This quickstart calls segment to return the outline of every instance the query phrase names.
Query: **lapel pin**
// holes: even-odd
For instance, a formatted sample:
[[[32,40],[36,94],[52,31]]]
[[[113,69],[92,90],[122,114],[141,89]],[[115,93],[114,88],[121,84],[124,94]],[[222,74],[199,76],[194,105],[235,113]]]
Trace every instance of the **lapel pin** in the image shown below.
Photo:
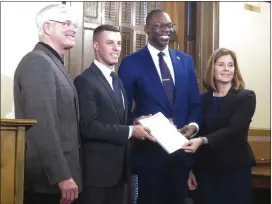
[[[176,58],[179,60],[181,59],[177,56]]]

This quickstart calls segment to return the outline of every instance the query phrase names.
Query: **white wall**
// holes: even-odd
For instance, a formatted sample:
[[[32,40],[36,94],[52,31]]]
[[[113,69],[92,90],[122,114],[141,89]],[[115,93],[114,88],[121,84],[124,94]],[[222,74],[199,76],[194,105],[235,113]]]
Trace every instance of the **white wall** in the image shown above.
[[[14,72],[18,64],[23,56],[33,49],[38,40],[36,27],[34,19],[38,11],[45,6],[56,2],[1,2],[1,118],[14,118],[13,97],[13,78]]]
[[[239,66],[246,84],[246,88],[254,90],[256,94],[257,98],[256,111],[251,124],[251,128],[270,128],[270,54],[270,33],[271,29],[270,24],[270,4],[263,2],[246,2],[249,4],[260,6],[260,13],[244,10],[244,2],[220,2],[219,18],[219,46],[228,48],[234,50],[237,55]]]

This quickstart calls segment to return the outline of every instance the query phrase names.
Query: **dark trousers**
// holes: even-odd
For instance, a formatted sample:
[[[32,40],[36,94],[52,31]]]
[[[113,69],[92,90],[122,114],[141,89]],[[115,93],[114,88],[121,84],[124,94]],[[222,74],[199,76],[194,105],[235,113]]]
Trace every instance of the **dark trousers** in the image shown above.
[[[137,204],[184,204],[185,200],[186,194],[187,181],[189,173],[189,169],[182,164],[172,164],[170,163],[161,167],[153,168],[143,168],[139,169],[138,182],[138,195]]]
[[[194,204],[251,204],[252,185],[251,184],[251,168],[239,169],[241,170],[221,172],[217,171],[213,172],[205,172],[199,171],[195,172],[197,183],[198,181],[198,188],[194,194]]]
[[[123,204],[124,196],[124,181],[120,181],[117,185],[110,187],[84,187],[79,199],[79,204]]]
[[[61,196],[60,194],[53,194],[37,193],[33,193],[25,192],[24,195],[24,204],[60,204]],[[71,203],[76,204],[77,204],[77,201],[79,200],[76,200]]]
[[[31,193],[25,192],[24,195],[24,204],[54,204],[58,204],[60,203],[61,195],[59,194],[53,194],[35,193]]]

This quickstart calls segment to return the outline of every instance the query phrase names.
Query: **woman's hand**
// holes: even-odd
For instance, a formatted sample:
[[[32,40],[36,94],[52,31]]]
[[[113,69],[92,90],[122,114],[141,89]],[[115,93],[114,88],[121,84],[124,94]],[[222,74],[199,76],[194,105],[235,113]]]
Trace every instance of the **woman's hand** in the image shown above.
[[[183,148],[185,152],[190,153],[195,153],[196,151],[202,143],[202,139],[200,138],[193,138],[182,145],[182,150]]]
[[[191,169],[190,171],[187,183],[188,185],[189,190],[196,190],[198,188],[198,184],[195,177],[194,173],[193,173]]]

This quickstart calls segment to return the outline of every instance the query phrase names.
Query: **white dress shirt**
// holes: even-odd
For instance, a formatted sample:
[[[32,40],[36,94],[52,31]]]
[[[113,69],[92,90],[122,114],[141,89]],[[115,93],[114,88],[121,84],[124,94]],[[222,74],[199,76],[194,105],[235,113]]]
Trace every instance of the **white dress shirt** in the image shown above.
[[[161,81],[162,81],[160,68],[159,65],[159,58],[158,54],[161,52],[162,52],[166,55],[163,56],[164,60],[166,63],[169,69],[171,75],[173,79],[174,85],[175,83],[175,78],[173,66],[169,52],[168,45],[166,47],[163,51],[160,51],[158,50],[148,43],[147,46],[148,49],[150,53],[154,63],[157,71],[160,77]]]
[[[110,86],[112,89],[113,90],[112,80],[111,73],[115,71],[114,66],[111,68],[110,68],[99,62],[98,62],[95,58],[94,63],[100,70],[108,82]],[[129,134],[128,138],[130,138],[132,136],[133,130],[133,126],[129,126]],[[122,95],[123,103],[123,107],[125,107],[125,105],[124,98],[122,90],[120,90]]]
[[[159,62],[159,58],[158,54],[161,52],[162,52],[166,55],[163,56],[164,60],[166,63],[168,67],[173,80],[174,85],[175,83],[175,77],[173,65],[171,59],[169,52],[168,45],[166,47],[163,51],[160,51],[154,47],[150,44],[148,42],[147,47],[150,53],[152,58],[161,81],[162,83],[161,70],[160,72]],[[196,132],[192,137],[198,132],[199,128],[198,124],[194,122],[188,124],[196,126],[197,130]]]

